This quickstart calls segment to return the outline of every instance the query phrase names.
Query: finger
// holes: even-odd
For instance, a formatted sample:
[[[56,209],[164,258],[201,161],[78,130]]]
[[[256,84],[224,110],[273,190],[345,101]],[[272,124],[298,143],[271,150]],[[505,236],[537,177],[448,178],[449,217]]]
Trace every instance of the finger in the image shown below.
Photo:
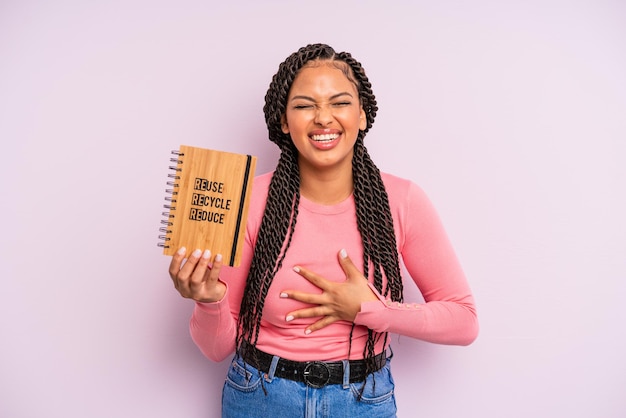
[[[190,254],[184,264],[180,267],[179,271],[175,273],[175,276],[179,278],[183,277],[188,278],[194,270],[197,263],[202,255],[202,251],[200,249],[196,249]]]
[[[190,287],[194,287],[202,284],[206,279],[207,272],[209,271],[209,263],[211,258],[211,254],[210,250],[205,250],[199,258],[193,271],[190,278]]]
[[[305,308],[301,309],[288,313],[285,318],[286,322],[290,322],[296,319],[318,317],[322,317],[330,313],[326,308],[319,306],[315,306],[317,307]]]
[[[169,274],[172,280],[176,283],[176,277],[180,269],[186,253],[186,247],[181,247],[173,256],[169,268]]]
[[[309,334],[313,332],[317,331],[333,323],[338,321],[340,319],[339,318],[332,316],[329,315],[324,317],[318,321],[317,321],[305,329],[305,334]]]
[[[213,262],[208,280],[213,281],[217,281],[219,278],[221,269],[223,265],[223,258],[221,254],[217,254]]]
[[[300,266],[296,266],[292,268],[298,274],[306,279],[317,287],[323,290],[327,289],[330,282],[322,277]]]
[[[346,249],[341,249],[338,254],[339,262],[345,274],[347,279],[356,278],[364,278],[363,274],[362,274],[354,264],[351,259],[348,255]]]
[[[316,305],[322,305],[327,301],[323,294],[313,294],[305,292],[287,290],[280,293],[280,298],[288,298],[292,299],[309,304]]]
[[[222,265],[222,258],[221,254],[217,254],[215,257],[211,266],[207,266],[201,281],[195,283],[194,281],[195,289],[198,289],[202,287],[209,288],[213,288],[217,284]],[[210,253],[208,257],[210,260]]]
[[[196,248],[188,258],[186,262],[182,266],[178,272],[174,277],[175,281],[176,287],[181,293],[188,295],[189,290],[189,286],[191,279],[192,274],[195,272],[195,269],[202,255],[202,251]]]

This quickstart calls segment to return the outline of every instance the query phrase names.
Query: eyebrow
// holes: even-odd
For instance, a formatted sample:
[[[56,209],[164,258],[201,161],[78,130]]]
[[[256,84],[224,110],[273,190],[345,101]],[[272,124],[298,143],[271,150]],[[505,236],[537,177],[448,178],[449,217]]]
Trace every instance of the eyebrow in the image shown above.
[[[315,99],[311,97],[302,95],[297,95],[299,96],[294,96],[290,101],[296,100],[297,99],[301,99],[310,101],[315,102]],[[329,100],[333,100],[345,95],[349,96],[349,97],[353,98],[352,94],[348,92],[342,92],[334,95],[329,98]]]

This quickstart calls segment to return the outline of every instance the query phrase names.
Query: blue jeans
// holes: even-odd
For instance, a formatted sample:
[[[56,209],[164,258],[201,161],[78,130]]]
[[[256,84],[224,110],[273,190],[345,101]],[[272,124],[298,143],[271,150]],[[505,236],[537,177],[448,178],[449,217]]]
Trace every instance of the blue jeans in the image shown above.
[[[223,390],[222,403],[222,418],[252,418],[256,417],[285,418],[396,418],[396,405],[394,393],[394,383],[391,375],[389,358],[383,368],[367,377],[364,389],[363,382],[348,384],[348,377],[344,376],[344,384],[327,385],[321,388],[314,388],[302,383],[274,376],[276,360],[267,374],[260,376],[258,370],[243,361],[236,355],[229,369]]]

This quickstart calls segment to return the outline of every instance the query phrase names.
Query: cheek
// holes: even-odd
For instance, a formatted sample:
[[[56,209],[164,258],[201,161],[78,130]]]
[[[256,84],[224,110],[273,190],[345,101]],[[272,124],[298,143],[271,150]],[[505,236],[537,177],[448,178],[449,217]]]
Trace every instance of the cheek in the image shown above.
[[[293,134],[297,131],[301,130],[303,125],[306,125],[305,115],[300,112],[296,113],[288,112],[287,113],[283,120],[282,127],[284,133],[289,133]]]
[[[355,113],[354,111],[344,114],[342,118],[342,123],[345,127],[349,126],[353,128],[357,128],[363,130],[366,125],[365,115],[362,118],[360,113]]]

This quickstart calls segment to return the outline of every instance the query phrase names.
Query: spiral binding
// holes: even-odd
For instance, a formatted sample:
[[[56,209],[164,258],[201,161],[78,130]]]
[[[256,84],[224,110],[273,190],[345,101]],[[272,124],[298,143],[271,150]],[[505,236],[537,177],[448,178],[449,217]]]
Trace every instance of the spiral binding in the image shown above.
[[[171,188],[164,189],[168,195],[164,197],[167,203],[162,206],[169,211],[162,212],[162,216],[166,219],[161,219],[161,226],[159,229],[160,234],[158,237],[159,241],[156,246],[166,249],[170,247],[166,243],[172,239],[168,236],[172,233],[173,220],[174,216],[171,212],[177,208],[175,207],[177,191],[179,184],[175,182],[180,179],[180,172],[182,169],[178,166],[184,162],[180,158],[185,155],[177,150],[172,150],[170,153],[177,156],[170,158],[170,162],[177,164],[168,166],[168,168],[173,171],[167,174],[169,179],[165,184]]]

